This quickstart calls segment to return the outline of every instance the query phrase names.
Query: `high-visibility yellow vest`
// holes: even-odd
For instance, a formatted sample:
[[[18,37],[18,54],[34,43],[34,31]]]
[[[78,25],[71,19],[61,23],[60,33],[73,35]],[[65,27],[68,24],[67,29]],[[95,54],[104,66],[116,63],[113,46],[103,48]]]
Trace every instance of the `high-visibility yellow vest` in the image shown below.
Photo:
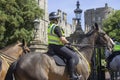
[[[120,51],[120,46],[116,45],[115,45],[113,49],[113,51]]]
[[[48,44],[54,44],[59,45],[63,45],[63,44],[60,40],[60,39],[54,32],[55,27],[59,27],[54,24],[50,24],[48,28]],[[63,35],[64,37],[64,32],[61,27],[62,36]]]

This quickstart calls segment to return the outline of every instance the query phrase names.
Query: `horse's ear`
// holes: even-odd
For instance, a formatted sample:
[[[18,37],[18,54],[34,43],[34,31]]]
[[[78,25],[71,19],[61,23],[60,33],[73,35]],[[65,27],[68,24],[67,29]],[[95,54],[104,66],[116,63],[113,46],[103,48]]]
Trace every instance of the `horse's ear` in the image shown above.
[[[97,23],[93,24],[95,25],[95,29],[98,30],[99,30],[98,24]]]
[[[20,42],[18,39],[17,43],[19,44]]]
[[[19,45],[23,44],[18,40],[17,43]]]
[[[20,41],[17,41],[17,43],[20,43]]]
[[[22,45],[25,46],[26,45],[25,40],[24,38],[22,41]]]

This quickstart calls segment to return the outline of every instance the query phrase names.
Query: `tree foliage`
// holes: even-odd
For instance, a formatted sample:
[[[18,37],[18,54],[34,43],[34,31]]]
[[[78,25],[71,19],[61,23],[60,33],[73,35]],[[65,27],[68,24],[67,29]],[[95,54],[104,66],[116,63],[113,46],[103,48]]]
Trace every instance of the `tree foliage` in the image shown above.
[[[24,38],[28,43],[31,39],[32,39],[34,26],[33,27],[33,22],[35,18],[42,18],[43,14],[44,13],[42,9],[40,9],[40,8],[36,2],[36,0],[0,0],[0,15],[1,13],[0,18],[0,47],[7,46],[5,45],[10,44],[18,40],[20,40]]]
[[[108,34],[117,41],[120,41],[120,10],[118,10],[116,11],[110,15],[109,16],[108,18],[103,21],[103,28],[106,32]]]

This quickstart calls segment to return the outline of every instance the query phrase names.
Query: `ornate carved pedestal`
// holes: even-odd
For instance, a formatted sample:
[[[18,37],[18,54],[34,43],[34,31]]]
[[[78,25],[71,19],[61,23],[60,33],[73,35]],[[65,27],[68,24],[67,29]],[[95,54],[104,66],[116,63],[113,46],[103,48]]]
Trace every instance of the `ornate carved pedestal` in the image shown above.
[[[32,52],[47,52],[47,44],[42,44],[41,41],[37,40],[35,40],[31,42],[30,48]]]

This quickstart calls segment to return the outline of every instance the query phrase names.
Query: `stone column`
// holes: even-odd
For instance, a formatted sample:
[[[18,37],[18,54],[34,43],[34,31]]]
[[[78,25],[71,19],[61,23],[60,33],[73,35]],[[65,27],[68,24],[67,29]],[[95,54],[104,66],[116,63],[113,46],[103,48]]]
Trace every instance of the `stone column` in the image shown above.
[[[34,25],[34,40],[32,41],[31,42],[30,48],[32,52],[46,52],[47,51],[46,46],[48,45],[43,46],[42,41],[41,42],[39,34],[40,28],[40,20],[38,18],[33,21]]]

